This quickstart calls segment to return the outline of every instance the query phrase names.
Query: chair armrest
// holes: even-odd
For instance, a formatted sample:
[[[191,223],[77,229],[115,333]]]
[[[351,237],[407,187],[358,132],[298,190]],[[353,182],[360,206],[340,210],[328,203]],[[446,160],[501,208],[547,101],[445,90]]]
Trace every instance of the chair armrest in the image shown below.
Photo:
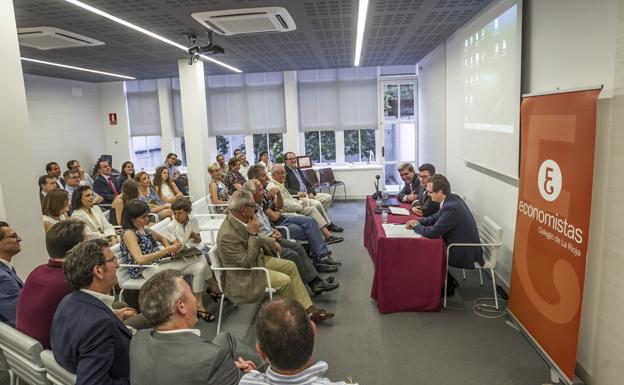
[[[203,217],[220,218],[224,219],[228,216],[226,214],[214,213],[215,214],[207,213],[203,213],[201,214],[193,214],[194,217]]]
[[[153,222],[159,222],[159,218],[157,214],[152,213],[148,213],[148,218],[152,218],[154,219]]]
[[[147,268],[158,268],[158,266],[157,265],[149,264],[145,265],[131,264],[119,264],[119,267],[124,267],[131,268],[129,267]]]
[[[451,248],[454,247],[472,247],[493,246],[502,246],[503,242],[498,242],[500,243],[457,243],[449,244],[447,247],[447,255],[448,257]]]
[[[275,226],[275,229],[283,229],[285,231],[286,235],[286,239],[288,240],[292,239],[290,237],[290,233],[289,229],[285,226]]]
[[[265,274],[267,282],[267,287],[271,289],[271,282],[269,272],[269,270],[263,267],[242,268],[238,267],[212,267],[211,265],[211,270],[222,271],[263,271]]]

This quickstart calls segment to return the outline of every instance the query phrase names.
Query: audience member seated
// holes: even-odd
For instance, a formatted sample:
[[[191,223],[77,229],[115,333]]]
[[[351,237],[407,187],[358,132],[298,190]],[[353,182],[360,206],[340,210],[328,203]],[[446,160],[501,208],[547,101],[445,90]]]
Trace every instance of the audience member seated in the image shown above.
[[[244,375],[239,384],[244,385],[296,384],[317,385],[348,385],[344,381],[332,382],[327,378],[323,377],[328,368],[328,363],[321,361],[314,363],[312,359],[315,338],[317,333],[316,325],[309,320],[303,307],[297,302],[287,299],[277,299],[264,304],[256,319],[256,348],[261,358],[270,362],[265,374],[255,369]]]
[[[427,181],[427,189],[432,200],[440,204],[440,210],[431,216],[422,218],[418,220],[409,220],[405,226],[428,238],[434,238],[443,237],[445,245],[453,243],[481,243],[475,219],[466,204],[458,195],[451,193],[451,188],[447,178],[440,174],[436,174]],[[473,269],[476,261],[481,267],[484,263],[482,247],[453,247],[448,258],[449,266],[468,269]],[[449,273],[447,291],[450,296],[458,285],[456,280]]]
[[[134,179],[135,175],[135,172],[133,163],[129,161],[127,161],[122,164],[121,171],[120,175],[117,178],[117,185],[121,187],[122,187],[125,181],[130,179]]]
[[[180,192],[176,184],[171,181],[169,176],[169,172],[167,168],[163,166],[156,168],[154,179],[154,183],[153,183],[155,191],[157,192],[161,200],[167,203],[171,203],[178,197],[183,196],[182,192]]]
[[[210,203],[216,205],[227,204],[228,200],[229,200],[228,189],[224,182],[222,180],[222,176],[220,167],[218,163],[214,163],[208,166],[208,171],[211,177],[211,181],[209,185]],[[216,207],[213,208],[215,212],[220,213],[224,212],[225,207]]]
[[[47,163],[45,168],[46,168],[47,175],[53,178],[57,184],[58,188],[63,189],[65,186],[65,182],[61,177],[61,169],[57,162],[50,162],[48,163]]]
[[[236,148],[233,153],[233,157],[236,158],[238,158],[238,155],[242,154],[243,152],[241,148]]]
[[[121,223],[123,210],[125,203],[130,200],[139,198],[139,187],[138,183],[133,179],[128,179],[124,181],[121,187],[121,194],[116,197],[113,201],[111,205],[111,211],[110,215],[111,221],[114,225],[118,225]]]
[[[170,180],[177,186],[179,191],[181,191],[183,195],[188,195],[188,189],[187,185],[188,183],[186,177],[182,175],[176,166],[178,165],[178,159],[177,154],[169,153],[166,158],[164,163],[162,166],[168,169]]]
[[[223,178],[227,174],[228,170],[228,165],[225,161],[225,158],[223,154],[218,154],[216,158],[216,160],[220,167],[220,172]]]
[[[68,219],[69,201],[68,192],[63,189],[54,189],[47,194],[44,200],[42,211],[42,218],[45,232],[47,233],[52,226],[59,221]]]
[[[247,175],[250,165],[249,167],[249,162],[247,161],[245,153],[241,152],[237,157],[237,158],[240,162],[240,167],[239,172],[247,181]]]
[[[38,183],[40,192],[39,196],[41,205],[43,208],[43,202],[46,195],[51,191],[59,187],[58,186],[54,179],[48,175],[44,175],[38,178]]]
[[[295,215],[283,216],[281,210],[283,207],[283,199],[279,189],[267,190],[268,182],[268,176],[265,169],[259,165],[255,165],[250,168],[249,175],[250,179],[257,179],[262,185],[264,189],[264,197],[262,201],[262,207],[264,212],[271,222],[279,226],[284,226],[288,228],[292,239],[309,241],[310,251],[314,260],[316,265],[330,265],[337,266],[341,263],[334,261],[331,257],[331,253],[328,249],[326,243],[336,243],[344,241],[341,237],[332,236],[324,241],[316,223],[312,218],[299,215]]]
[[[21,251],[20,243],[21,239],[15,231],[6,222],[0,221],[0,321],[8,324],[14,327],[16,323],[16,308],[20,292],[23,286],[23,282],[18,276],[12,264],[12,258]]]
[[[158,215],[159,221],[172,216],[174,214],[170,208],[171,204],[162,201],[152,186],[149,174],[147,172],[141,171],[134,178],[139,184],[139,199],[149,205],[151,213]]]
[[[315,220],[326,242],[333,236],[330,232],[329,227],[335,226],[336,228],[339,226],[333,225],[329,217],[321,204],[313,205],[308,204],[309,200],[303,200],[294,198],[286,188],[284,184],[286,177],[286,172],[283,165],[277,164],[271,169],[272,175],[272,179],[270,180],[267,188],[270,189],[277,188],[281,194],[283,202],[283,211],[289,213],[296,213],[310,217]],[[264,170],[268,172],[268,168]]]
[[[281,233],[272,226],[270,221],[262,209],[262,202],[264,195],[264,189],[259,181],[255,179],[251,179],[243,185],[243,190],[252,194],[257,207],[256,215],[260,224],[259,235],[273,238],[281,247],[281,252],[278,256],[273,250],[271,256],[280,257],[294,262],[296,266],[302,281],[310,287],[311,291],[315,294],[319,294],[324,291],[330,291],[336,289],[339,285],[333,282],[333,277],[330,278],[331,282],[326,282],[321,278],[304,248],[300,244],[284,239]],[[332,272],[337,270],[337,266],[327,266],[324,272]]]
[[[187,275],[192,275],[192,285],[198,304],[197,310],[198,315],[208,322],[213,321],[215,316],[206,311],[202,299],[206,286],[206,280],[209,275],[208,265],[204,256],[176,258],[175,254],[182,250],[183,245],[178,242],[171,244],[167,238],[147,228],[149,208],[147,204],[137,199],[129,201],[125,204],[122,217],[122,238],[120,248],[123,260],[125,264],[144,265],[153,264],[158,268],[142,268],[138,266],[129,268],[129,273],[131,277],[136,279],[142,277],[148,279],[159,271],[165,269],[173,269]],[[158,241],[165,247],[160,249]]]
[[[271,252],[279,254],[282,247],[271,237],[259,236],[260,224],[255,212],[256,204],[251,194],[243,191],[237,191],[232,196],[229,202],[229,214],[219,230],[217,238],[217,255],[223,267],[265,267],[269,272],[271,287],[275,289],[280,296],[293,299],[302,304],[313,321],[321,321],[331,318],[335,315],[314,306],[301,280],[295,264],[291,261],[272,257]],[[267,282],[264,271],[227,271],[227,281],[224,288],[226,296],[235,303],[248,303],[260,301],[264,296]]]
[[[410,203],[418,199],[419,187],[420,186],[415,174],[414,166],[410,163],[402,163],[398,168],[400,175],[401,179],[405,182],[404,186],[397,196],[397,199],[402,202],[406,202]]]
[[[94,182],[92,177],[81,168],[80,163],[76,160],[71,160],[67,162],[67,168],[71,170],[75,170],[79,171],[80,174],[81,184],[85,184],[90,186],[94,186],[93,185]]]
[[[64,265],[64,274],[73,292],[63,298],[58,306],[52,321],[50,341],[56,362],[65,369],[77,375],[76,385],[107,384],[130,384],[129,345],[132,333],[111,308],[115,297],[108,295],[116,283],[116,272],[118,264],[106,241],[99,239],[81,242],[68,253]],[[133,309],[126,308],[122,314],[134,315]]]
[[[273,164],[270,160],[268,151],[264,150],[265,151],[260,152],[257,164],[264,166],[266,170],[270,170],[273,166]]]
[[[239,191],[242,187],[246,180],[239,172],[241,166],[240,162],[237,158],[233,157],[228,162],[228,172],[223,181],[228,189],[229,195],[232,195],[235,191]]]
[[[65,171],[63,175],[66,182],[65,189],[68,193],[68,198],[71,203],[74,191],[75,192],[79,186],[83,185],[88,186],[88,185],[80,180],[80,175],[78,170],[69,170]],[[104,201],[102,197],[92,192],[94,200],[94,204],[98,204]],[[71,206],[70,209],[73,210],[73,206]]]
[[[439,210],[439,203],[430,199],[427,189],[427,182],[430,177],[435,174],[435,167],[431,164],[425,163],[418,168],[419,189],[417,198],[412,203],[412,212],[420,216],[431,216]]]
[[[292,194],[297,195],[302,199],[306,200],[311,205],[322,205],[325,211],[328,211],[332,201],[332,196],[329,194],[317,192],[313,186],[308,182],[304,174],[297,166],[297,160],[296,155],[292,152],[288,152],[284,154],[286,174],[285,185],[288,191]],[[330,231],[338,232],[342,232],[344,229],[332,224],[329,228]]]
[[[74,193],[72,201],[72,206],[74,210],[72,214],[72,219],[76,219],[85,223],[86,239],[103,239],[114,245],[118,243],[117,236],[113,227],[103,214],[100,208],[94,204],[93,192],[90,186],[85,185],[79,187]]]
[[[138,385],[203,384],[210,385],[237,385],[243,374],[259,367],[264,367],[259,358],[251,348],[227,333],[220,333],[211,342],[199,330],[194,328],[197,322],[196,312],[197,301],[190,288],[179,272],[172,270],[165,270],[151,277],[143,286],[140,292],[139,301],[142,310],[153,329],[140,331],[133,337],[130,346],[131,384]]]
[[[112,169],[107,160],[100,159],[97,163],[97,170],[98,174],[93,183],[93,190],[102,197],[105,204],[110,204],[119,193],[120,191],[120,187],[115,179],[111,176]]]

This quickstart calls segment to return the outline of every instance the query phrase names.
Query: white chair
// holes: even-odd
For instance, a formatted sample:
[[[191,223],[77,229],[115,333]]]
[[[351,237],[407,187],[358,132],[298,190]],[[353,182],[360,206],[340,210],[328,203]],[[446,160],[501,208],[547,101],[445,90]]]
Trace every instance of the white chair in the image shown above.
[[[202,240],[211,245],[214,245],[216,241],[216,234],[219,230],[222,224],[225,220],[227,216],[224,214],[212,214],[194,213],[193,215],[197,220],[199,224],[201,232],[209,232],[210,241]]]
[[[143,285],[147,280],[144,278],[139,278],[135,279],[130,276],[129,268],[134,267],[138,267],[143,269],[158,268],[158,266],[149,264],[147,265],[127,264],[123,261],[119,243],[110,248],[114,255],[119,265],[116,274],[119,287],[120,287],[119,300],[123,302],[123,292],[126,290],[140,290]]]
[[[478,269],[479,273],[481,286],[483,286],[482,269],[489,269],[491,274],[495,305],[496,309],[499,310],[495,280],[494,269],[501,252],[503,233],[503,228],[487,216],[484,216],[482,225],[479,229],[480,243],[476,244],[472,243],[461,243],[449,244],[446,249],[447,267],[447,274],[445,278],[444,295],[443,307],[446,308],[447,299],[448,261],[449,254],[452,247],[483,247],[484,266],[480,266],[476,261],[473,268]],[[465,280],[465,269],[463,272]]]
[[[40,342],[4,323],[0,322],[0,347],[8,365],[11,385],[18,385],[21,378],[26,383],[32,385],[51,385],[50,381],[46,378],[46,370],[41,360],[41,354],[43,348]]]
[[[210,193],[207,193],[205,197],[206,205],[208,207],[208,211],[212,213],[213,212],[217,213],[217,207],[227,208],[228,206],[228,204],[213,204],[211,198]]]
[[[41,354],[41,359],[43,364],[47,371],[47,378],[55,385],[73,385],[76,383],[77,377],[76,375],[68,371],[61,366],[57,363],[51,350],[44,350]]]
[[[222,278],[223,272],[228,271],[264,271],[267,283],[265,290],[269,295],[272,300],[275,289],[271,289],[271,282],[269,272],[269,270],[263,267],[242,268],[236,267],[222,267],[217,255],[217,247],[215,246],[209,250],[209,258],[211,262],[211,269],[219,286],[219,290],[223,293],[220,300],[218,320],[216,334],[219,335],[222,319],[223,307],[225,296],[225,291],[222,282]]]

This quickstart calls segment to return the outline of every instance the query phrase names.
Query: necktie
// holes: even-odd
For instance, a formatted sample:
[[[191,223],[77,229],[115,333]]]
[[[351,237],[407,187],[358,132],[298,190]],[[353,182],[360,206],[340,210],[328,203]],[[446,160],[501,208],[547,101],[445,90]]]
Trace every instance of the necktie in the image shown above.
[[[108,183],[112,190],[115,195],[118,195],[118,193],[112,181],[112,178],[108,177],[107,179]]]

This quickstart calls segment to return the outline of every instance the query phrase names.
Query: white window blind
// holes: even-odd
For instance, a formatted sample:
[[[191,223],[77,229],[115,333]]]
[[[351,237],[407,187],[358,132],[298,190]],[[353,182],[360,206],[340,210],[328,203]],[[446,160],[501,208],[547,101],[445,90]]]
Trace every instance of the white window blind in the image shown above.
[[[299,112],[300,122],[300,131],[336,131],[348,129],[371,128],[376,128],[378,111],[377,96],[377,67],[363,68],[331,69],[298,71]]]
[[[285,121],[283,75],[281,72],[272,72],[270,73],[262,73],[246,74],[247,98],[247,110],[250,133],[282,133],[286,131]]]
[[[161,129],[158,96],[157,80],[138,80],[136,81],[126,81],[125,85],[131,136],[161,136]]]
[[[174,126],[174,133],[175,137],[184,138],[184,130],[182,113],[181,98],[179,78],[170,78],[171,94],[171,99],[173,120]]]

